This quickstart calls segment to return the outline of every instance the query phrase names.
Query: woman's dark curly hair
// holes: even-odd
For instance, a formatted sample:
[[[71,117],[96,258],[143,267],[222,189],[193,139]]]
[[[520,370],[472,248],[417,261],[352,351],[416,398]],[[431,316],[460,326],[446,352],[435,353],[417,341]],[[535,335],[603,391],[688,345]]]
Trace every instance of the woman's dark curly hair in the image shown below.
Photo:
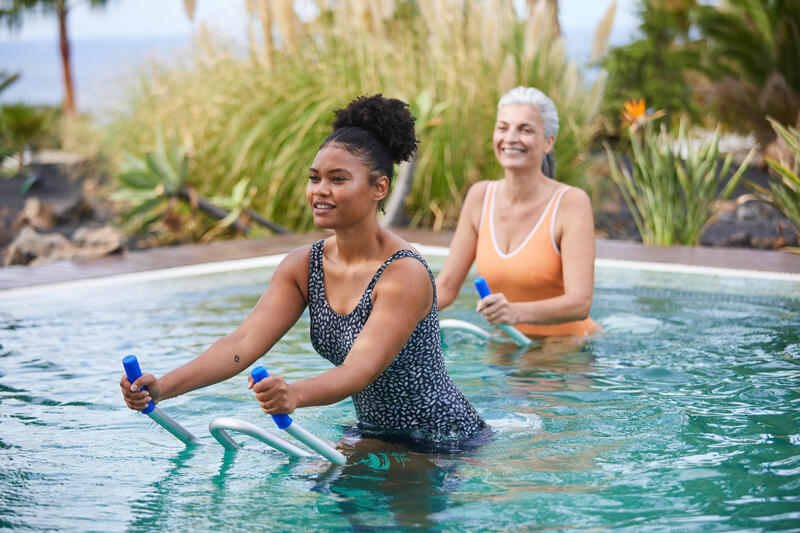
[[[356,155],[370,170],[370,180],[376,179],[381,176],[387,176],[391,182],[394,164],[408,160],[414,152],[419,141],[416,137],[414,125],[415,119],[410,112],[406,103],[394,98],[384,98],[380,93],[372,96],[361,96],[353,100],[343,109],[339,109],[334,112],[336,117],[333,123],[333,131],[325,140],[319,149],[329,144],[334,144]]]

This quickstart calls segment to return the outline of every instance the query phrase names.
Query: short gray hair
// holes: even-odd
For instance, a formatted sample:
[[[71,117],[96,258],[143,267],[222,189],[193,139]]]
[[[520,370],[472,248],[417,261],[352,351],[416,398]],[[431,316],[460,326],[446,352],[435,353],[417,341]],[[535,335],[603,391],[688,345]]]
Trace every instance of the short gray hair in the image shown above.
[[[546,137],[557,136],[559,129],[559,121],[557,109],[551,99],[541,91],[535,88],[531,87],[518,86],[505,94],[501,97],[498,103],[498,113],[502,106],[510,104],[525,104],[532,105],[539,114],[544,126],[544,132]]]

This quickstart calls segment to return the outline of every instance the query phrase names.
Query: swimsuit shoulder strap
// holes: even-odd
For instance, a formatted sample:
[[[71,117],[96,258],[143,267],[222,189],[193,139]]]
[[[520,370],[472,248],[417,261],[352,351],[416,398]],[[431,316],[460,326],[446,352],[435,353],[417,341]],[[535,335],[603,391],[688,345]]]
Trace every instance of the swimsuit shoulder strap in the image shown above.
[[[318,300],[322,294],[324,287],[322,264],[322,256],[324,240],[319,240],[313,244],[310,250],[309,261],[308,294],[309,304]]]
[[[380,277],[388,265],[397,260],[407,257],[411,257],[419,261],[425,266],[434,289],[433,293],[434,295],[433,308],[437,308],[437,300],[435,282],[435,277],[424,259],[420,255],[413,251],[408,249],[402,249],[393,254],[383,262],[376,272],[369,284],[365,292],[365,295],[371,296],[372,292]]]

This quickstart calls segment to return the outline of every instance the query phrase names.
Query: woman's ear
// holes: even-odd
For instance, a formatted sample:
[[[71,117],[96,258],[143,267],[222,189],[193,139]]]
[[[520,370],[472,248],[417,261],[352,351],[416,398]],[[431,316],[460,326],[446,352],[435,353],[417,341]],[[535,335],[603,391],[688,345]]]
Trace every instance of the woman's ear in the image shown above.
[[[555,143],[556,138],[554,134],[546,138],[546,143],[544,153],[548,153],[552,151]]]
[[[377,178],[373,184],[373,200],[377,202],[385,198],[388,194],[389,189],[390,185],[390,179],[386,176],[381,176]]]

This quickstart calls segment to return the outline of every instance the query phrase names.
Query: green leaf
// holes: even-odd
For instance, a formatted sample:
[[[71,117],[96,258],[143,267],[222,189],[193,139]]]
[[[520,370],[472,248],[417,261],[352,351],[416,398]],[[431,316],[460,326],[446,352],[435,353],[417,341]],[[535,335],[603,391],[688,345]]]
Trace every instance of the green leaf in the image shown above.
[[[124,186],[135,189],[153,189],[159,184],[159,180],[151,172],[133,171],[129,171],[117,175],[117,178]]]
[[[174,187],[178,181],[178,177],[174,169],[172,168],[164,155],[157,152],[148,152],[146,156],[147,165],[152,173],[165,188],[168,194],[172,195],[177,192],[178,187]]]
[[[781,163],[769,157],[765,157],[765,159],[769,165],[781,175],[790,181],[800,186],[800,178],[789,169],[781,164]]]

